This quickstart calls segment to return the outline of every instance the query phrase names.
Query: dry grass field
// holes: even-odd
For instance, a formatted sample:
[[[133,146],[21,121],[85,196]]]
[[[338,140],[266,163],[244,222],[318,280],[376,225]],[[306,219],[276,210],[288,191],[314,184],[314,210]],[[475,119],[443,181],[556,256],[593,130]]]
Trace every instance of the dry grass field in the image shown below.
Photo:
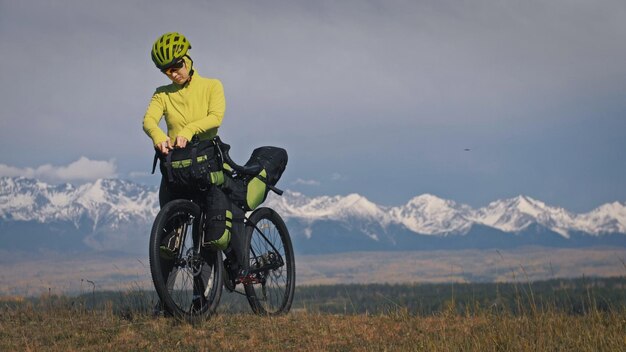
[[[2,305],[0,317],[0,351],[413,351],[626,351],[626,314],[622,312],[608,312],[590,311],[583,315],[568,315],[554,311],[533,311],[517,316],[504,312],[481,311],[473,314],[458,314],[450,310],[426,317],[409,315],[401,309],[386,315],[338,315],[298,312],[279,317],[263,317],[246,314],[222,314],[194,325],[165,318],[130,312],[123,314],[114,313],[112,309],[89,311],[77,307],[49,304],[44,299],[35,304]]]
[[[122,294],[152,292],[149,270],[140,258],[93,256],[63,256],[50,254],[18,260],[9,253],[0,260],[0,351],[352,351],[626,351],[626,303],[620,298],[607,309],[598,309],[594,303],[604,301],[607,297],[594,295],[600,288],[592,287],[583,291],[583,310],[573,313],[535,301],[529,282],[560,277],[624,276],[626,272],[626,250],[617,248],[567,249],[527,248],[514,251],[446,251],[377,253],[373,252],[320,256],[299,256],[297,262],[298,284],[303,285],[361,283],[421,283],[516,282],[514,300],[525,305],[514,312],[503,305],[492,306],[477,303],[472,307],[455,300],[455,283],[445,288],[445,295],[434,297],[443,303],[434,314],[415,313],[391,296],[387,298],[392,308],[381,313],[355,314],[356,310],[345,309],[348,314],[330,314],[315,309],[304,301],[299,301],[289,315],[277,317],[262,317],[246,313],[234,314],[224,310],[206,321],[191,324],[149,314],[150,301],[141,309],[118,309],[109,300],[100,305],[87,304],[95,298],[91,291],[115,289]],[[622,297],[623,284],[615,286],[617,297]],[[83,293],[81,297],[63,296],[65,292]],[[356,303],[356,297],[348,297],[348,304]],[[578,292],[565,286],[566,292]],[[26,294],[40,299],[24,298]]]

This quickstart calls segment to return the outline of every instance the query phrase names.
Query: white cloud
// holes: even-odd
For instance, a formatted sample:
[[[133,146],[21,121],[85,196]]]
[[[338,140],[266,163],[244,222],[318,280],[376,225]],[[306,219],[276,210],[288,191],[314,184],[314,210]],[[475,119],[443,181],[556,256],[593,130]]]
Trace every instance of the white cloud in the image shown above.
[[[45,164],[35,168],[28,167],[24,168],[15,167],[3,164],[0,164],[0,176],[6,176],[13,177],[22,176],[30,178],[35,178],[43,181],[50,182],[91,181],[102,178],[113,178],[117,177],[115,160],[104,161],[94,160],[84,157],[80,157],[79,159],[65,166],[56,166],[49,164]]]
[[[292,184],[297,185],[297,184],[301,185],[312,186],[319,186],[320,184],[320,182],[315,180],[307,180],[299,178],[292,182]]]
[[[17,176],[32,177],[34,176],[34,170],[31,168],[22,169],[10,166],[4,164],[0,164],[0,176],[17,177]]]

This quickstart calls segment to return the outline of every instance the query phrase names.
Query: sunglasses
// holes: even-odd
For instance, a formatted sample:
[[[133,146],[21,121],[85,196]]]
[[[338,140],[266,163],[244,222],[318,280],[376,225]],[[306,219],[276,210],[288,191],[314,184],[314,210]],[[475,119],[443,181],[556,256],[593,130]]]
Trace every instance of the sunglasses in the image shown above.
[[[175,62],[168,67],[160,70],[165,74],[170,74],[180,69],[184,66],[184,59],[183,61],[182,59]]]

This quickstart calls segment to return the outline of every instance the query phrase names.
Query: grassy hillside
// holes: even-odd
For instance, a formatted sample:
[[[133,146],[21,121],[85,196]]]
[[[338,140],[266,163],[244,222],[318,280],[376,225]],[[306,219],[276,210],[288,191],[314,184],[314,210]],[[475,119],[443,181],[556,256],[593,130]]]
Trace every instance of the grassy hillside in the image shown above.
[[[217,315],[206,321],[193,325],[168,318],[152,316],[151,311],[155,297],[151,291],[120,292],[88,292],[81,296],[58,296],[45,294],[35,299],[19,297],[0,297],[0,351],[155,351],[240,351],[245,350],[266,351],[526,351],[568,350],[575,351],[613,351],[626,350],[626,278],[559,280],[522,284],[441,284],[419,285],[345,285],[298,287],[293,311],[287,316],[270,318],[251,315],[242,295],[226,294]]]
[[[617,351],[626,349],[626,314],[622,312],[606,312],[592,311],[580,316],[548,311],[515,315],[484,310],[473,314],[459,314],[449,311],[426,317],[409,315],[402,309],[385,315],[343,315],[297,312],[277,318],[261,317],[245,314],[220,314],[205,322],[193,325],[164,318],[157,318],[144,314],[116,314],[110,309],[86,311],[69,307],[50,307],[43,301],[38,305],[29,304],[3,308],[0,317],[0,350],[7,351],[243,351],[455,351],[463,350],[484,351]]]

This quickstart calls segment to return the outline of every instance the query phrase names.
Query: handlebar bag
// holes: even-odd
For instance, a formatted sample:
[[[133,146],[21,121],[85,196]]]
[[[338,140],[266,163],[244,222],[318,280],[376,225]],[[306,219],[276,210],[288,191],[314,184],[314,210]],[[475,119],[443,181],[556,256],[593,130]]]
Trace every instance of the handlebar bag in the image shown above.
[[[169,183],[188,188],[196,188],[205,189],[212,184],[219,185],[223,183],[224,179],[222,168],[222,161],[217,149],[212,140],[201,141],[194,137],[185,148],[174,149],[169,152],[167,156],[159,155],[160,163],[160,170],[163,176]]]

